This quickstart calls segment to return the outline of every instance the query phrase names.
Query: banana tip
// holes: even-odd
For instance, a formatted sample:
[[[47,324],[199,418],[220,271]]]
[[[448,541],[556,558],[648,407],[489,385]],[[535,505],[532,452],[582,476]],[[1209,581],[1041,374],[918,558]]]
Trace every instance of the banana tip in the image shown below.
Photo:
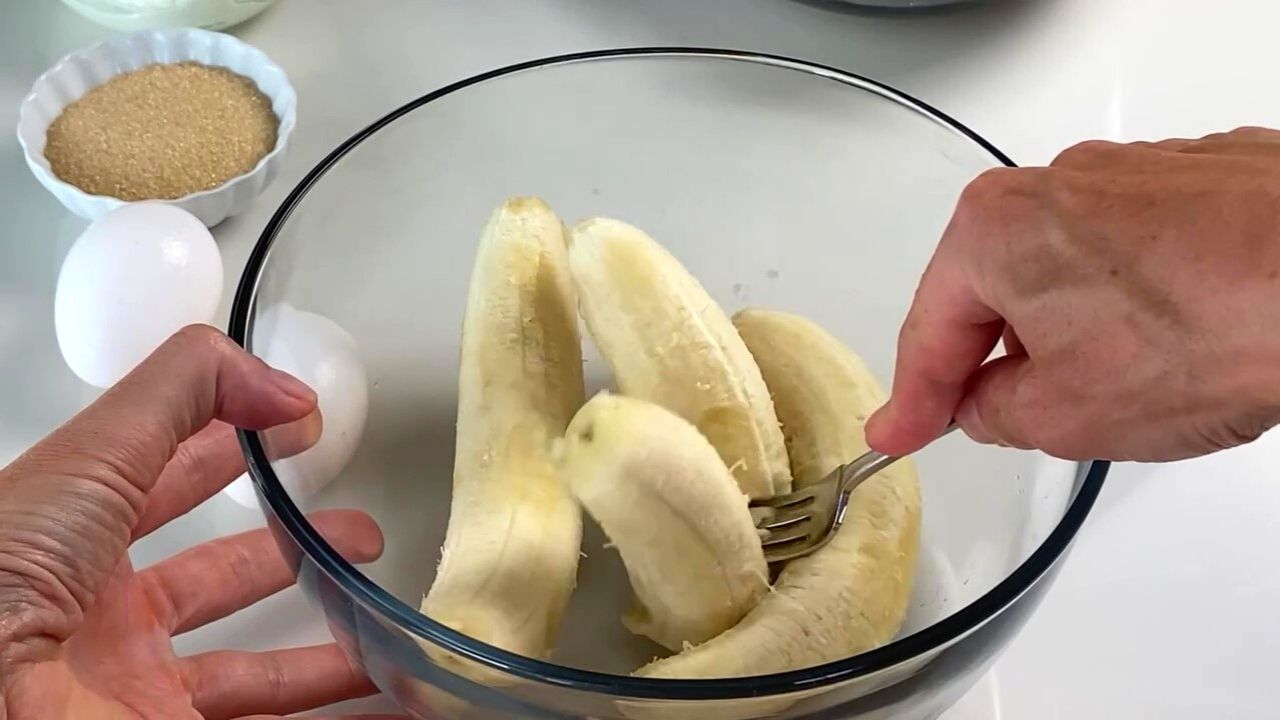
[[[506,199],[503,208],[508,211],[515,212],[540,211],[549,211],[550,207],[544,200],[536,196],[517,196]]]

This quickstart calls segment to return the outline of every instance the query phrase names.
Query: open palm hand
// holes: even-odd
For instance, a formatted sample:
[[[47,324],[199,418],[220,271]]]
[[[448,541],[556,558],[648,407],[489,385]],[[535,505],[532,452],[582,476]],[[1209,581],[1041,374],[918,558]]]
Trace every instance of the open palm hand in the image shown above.
[[[0,472],[0,720],[169,720],[274,717],[372,693],[376,690],[335,644],[258,653],[228,650],[178,658],[170,638],[229,614],[292,584],[294,575],[265,528],[207,543],[137,572],[127,556],[127,545],[206,500],[245,469],[231,425],[260,429],[290,423],[287,434],[300,450],[315,441],[320,427],[313,394],[298,381],[263,365],[211,328],[192,328],[178,334],[100,400]],[[312,518],[336,549],[355,562],[374,560],[382,550],[382,536],[370,517],[354,511],[326,511]]]

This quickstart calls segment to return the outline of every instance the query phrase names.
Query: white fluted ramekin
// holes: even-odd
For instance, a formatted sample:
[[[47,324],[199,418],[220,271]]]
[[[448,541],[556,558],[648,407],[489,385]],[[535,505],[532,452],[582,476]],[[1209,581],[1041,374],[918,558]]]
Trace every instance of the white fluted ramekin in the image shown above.
[[[284,72],[259,50],[227,34],[192,28],[181,28],[130,33],[65,56],[37,79],[20,107],[17,133],[28,165],[39,182],[73,212],[91,221],[128,202],[119,198],[90,194],[55,176],[44,154],[47,129],[67,105],[113,77],[149,64],[191,61],[227,68],[254,81],[271,102],[279,123],[276,145],[248,172],[230,179],[218,187],[164,202],[186,209],[210,227],[244,210],[277,175],[296,117],[296,95]]]

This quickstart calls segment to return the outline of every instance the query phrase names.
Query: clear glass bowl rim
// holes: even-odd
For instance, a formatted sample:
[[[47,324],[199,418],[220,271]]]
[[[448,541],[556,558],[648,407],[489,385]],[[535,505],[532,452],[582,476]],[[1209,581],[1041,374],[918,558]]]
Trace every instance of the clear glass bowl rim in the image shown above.
[[[849,658],[801,670],[754,677],[694,680],[647,679],[575,669],[517,655],[468,637],[434,621],[381,588],[341,556],[319,534],[288,495],[272,468],[258,431],[237,430],[250,474],[270,510],[301,551],[359,604],[418,637],[474,661],[524,679],[585,692],[648,699],[675,700],[721,700],[772,695],[820,688],[878,672],[929,653],[966,635],[1002,611],[1036,583],[1068,549],[1095,502],[1111,464],[1105,461],[1082,463],[1084,478],[1064,515],[1043,543],[1011,574],[978,599],[935,624],[876,649]],[[228,335],[245,348],[251,335],[257,291],[271,246],[288,219],[311,188],[351,150],[394,121],[427,104],[477,84],[531,70],[620,58],[691,58],[749,63],[800,71],[867,91],[914,111],[976,143],[1002,165],[1016,167],[1013,161],[980,135],[939,110],[883,83],[832,67],[778,55],[731,49],[691,47],[636,47],[587,51],[546,57],[509,65],[449,84],[398,107],[350,137],[318,163],[292,190],[265,226],[246,263],[232,306]]]

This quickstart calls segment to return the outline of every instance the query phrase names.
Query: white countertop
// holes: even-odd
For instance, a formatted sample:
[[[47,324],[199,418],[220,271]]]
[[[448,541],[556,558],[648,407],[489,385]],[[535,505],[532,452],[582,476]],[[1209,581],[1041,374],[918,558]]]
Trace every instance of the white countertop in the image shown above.
[[[310,166],[341,140],[390,108],[452,80],[514,61],[575,50],[641,44],[727,46],[786,54],[838,66],[893,84],[959,118],[1023,164],[1044,163],[1066,144],[1086,138],[1129,139],[1196,135],[1246,124],[1280,124],[1280,93],[1274,92],[1274,29],[1280,21],[1280,5],[1262,0],[1010,0],[950,13],[911,17],[851,14],[796,0],[382,0],[376,3],[286,0],[234,32],[285,67],[300,95],[300,122],[281,176],[249,212],[215,229],[227,266],[227,301],[244,259],[270,212]],[[1280,645],[1280,623],[1272,612],[1280,596],[1274,549],[1280,546],[1280,435],[1249,447],[1180,465],[1117,467],[1056,586],[987,682],[952,717],[1018,720],[1241,717],[1275,717],[1280,699],[1267,646]],[[52,331],[53,286],[62,256],[85,222],[65,212],[30,176],[11,132],[0,137],[0,462],[10,459],[95,396],[63,366]],[[0,26],[0,127],[13,127],[19,102],[36,76],[63,54],[109,34],[52,1],[17,0],[5,8]],[[181,650],[230,645],[254,649],[325,638],[299,594],[292,591],[181,640]],[[203,539],[260,523],[260,518],[219,497],[135,549],[142,563]]]

